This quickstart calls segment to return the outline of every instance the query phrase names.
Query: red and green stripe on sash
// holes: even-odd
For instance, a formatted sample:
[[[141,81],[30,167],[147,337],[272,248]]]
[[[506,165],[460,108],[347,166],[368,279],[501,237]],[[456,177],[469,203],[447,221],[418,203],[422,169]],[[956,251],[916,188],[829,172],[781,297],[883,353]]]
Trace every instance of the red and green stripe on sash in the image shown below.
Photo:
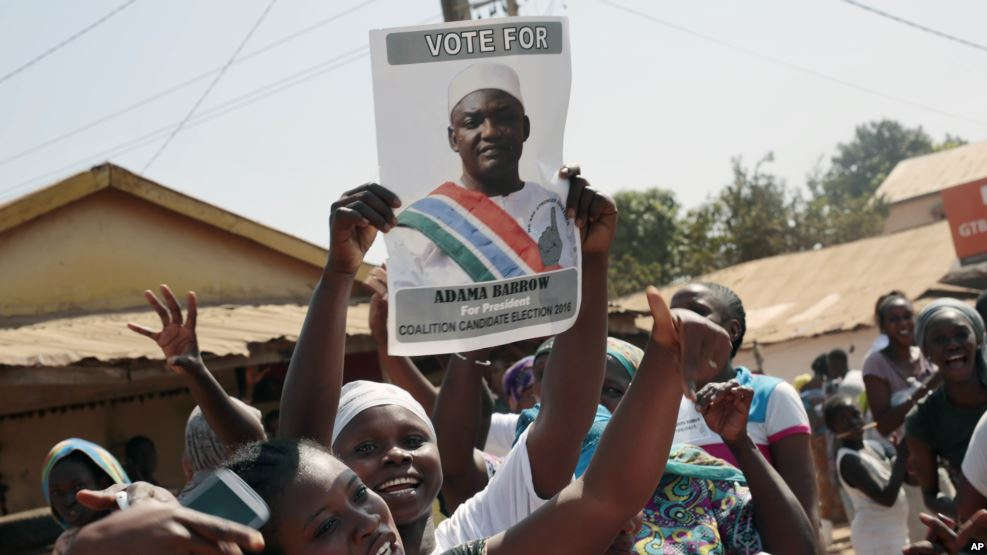
[[[448,181],[424,198],[412,204],[397,217],[399,225],[417,230],[428,238],[445,254],[455,261],[474,282],[511,278],[557,269],[558,265],[544,266],[538,245],[513,217],[482,193],[469,190]]]

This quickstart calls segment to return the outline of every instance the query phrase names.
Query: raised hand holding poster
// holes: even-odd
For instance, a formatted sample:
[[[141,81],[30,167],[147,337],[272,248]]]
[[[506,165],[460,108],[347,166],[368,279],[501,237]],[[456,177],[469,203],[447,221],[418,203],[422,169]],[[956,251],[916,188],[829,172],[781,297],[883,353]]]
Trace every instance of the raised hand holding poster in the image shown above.
[[[370,35],[380,181],[402,199],[397,227],[385,235],[388,258],[388,350],[393,355],[418,355],[473,350],[530,338],[557,334],[571,326],[580,307],[580,254],[577,228],[564,214],[568,181],[558,179],[571,78],[567,19],[528,17],[453,23],[372,31]]]

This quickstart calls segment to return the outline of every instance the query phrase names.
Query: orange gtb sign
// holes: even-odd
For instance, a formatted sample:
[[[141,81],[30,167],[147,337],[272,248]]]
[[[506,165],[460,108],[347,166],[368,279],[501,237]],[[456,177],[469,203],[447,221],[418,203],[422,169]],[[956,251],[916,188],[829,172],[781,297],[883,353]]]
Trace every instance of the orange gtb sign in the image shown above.
[[[987,253],[987,178],[965,184],[952,187],[941,191],[941,198],[946,215],[949,222],[955,248],[957,255],[961,260],[981,254]]]

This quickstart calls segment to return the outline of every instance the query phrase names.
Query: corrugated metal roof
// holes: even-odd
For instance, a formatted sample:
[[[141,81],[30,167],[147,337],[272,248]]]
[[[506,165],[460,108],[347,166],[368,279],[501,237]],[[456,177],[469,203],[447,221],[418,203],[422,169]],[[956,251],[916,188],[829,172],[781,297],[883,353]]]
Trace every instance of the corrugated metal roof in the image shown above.
[[[710,281],[728,286],[740,296],[746,308],[748,329],[745,342],[773,343],[873,325],[873,305],[879,296],[893,289],[901,290],[914,300],[933,288],[943,289],[939,282],[948,272],[955,259],[948,223],[937,223],[890,235],[875,237],[819,250],[781,255],[732,266],[701,277],[694,281]],[[620,298],[613,302],[611,312],[629,311],[647,313],[648,305],[643,292]],[[648,331],[651,327],[651,316],[643,316],[636,319],[637,326]],[[661,290],[667,300],[680,287],[672,285]]]
[[[907,159],[899,162],[876,191],[876,195],[883,195],[886,201],[893,203],[924,195],[987,177],[987,141],[966,145],[939,152]]]
[[[94,359],[106,362],[140,358],[162,360],[161,352],[154,342],[129,330],[125,323],[132,322],[156,329],[160,328],[160,320],[152,310],[142,310],[53,319],[20,327],[0,329],[0,364],[14,366],[66,366],[85,359]],[[290,304],[276,305],[225,305],[199,308],[197,328],[200,350],[218,356],[249,355],[249,343],[264,343],[281,338],[296,341],[307,311],[307,306]],[[368,320],[369,304],[350,305],[347,316],[347,336],[369,335]]]

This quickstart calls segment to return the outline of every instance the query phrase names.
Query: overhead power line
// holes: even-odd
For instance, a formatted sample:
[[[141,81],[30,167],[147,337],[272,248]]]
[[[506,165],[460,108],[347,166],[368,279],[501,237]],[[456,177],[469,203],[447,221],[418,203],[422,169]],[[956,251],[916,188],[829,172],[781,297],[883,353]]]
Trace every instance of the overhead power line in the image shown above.
[[[269,97],[333,71],[369,55],[369,46],[365,45],[336,55],[319,63],[262,86],[203,111],[185,125],[184,129],[194,128],[211,120],[248,106]],[[179,125],[178,121],[145,134],[117,144],[111,147],[84,157],[64,166],[30,178],[0,192],[0,197],[29,186],[39,181],[99,160],[105,160],[151,144]],[[415,23],[419,25],[434,21],[441,18],[440,14],[436,14]]]
[[[146,171],[157,159],[170,143],[185,124],[194,114],[197,109],[221,79],[237,57],[272,9],[277,0],[270,0],[267,6],[244,37],[234,52],[225,64],[219,71],[211,83],[199,97],[183,119],[168,136],[158,149],[151,157],[142,169],[142,173]]]
[[[330,72],[369,55],[369,47],[365,45],[347,51],[312,66],[233,98],[205,110],[194,117],[182,127],[187,130],[276,94]],[[38,181],[95,161],[106,160],[151,144],[177,129],[181,120],[158,128],[142,135],[127,140],[74,161],[58,168],[27,179],[10,188],[0,191],[0,195],[5,195],[16,190],[26,187]]]
[[[0,167],[95,127],[103,123],[110,121],[178,91],[188,87],[220,71],[224,66],[220,65],[160,91],[123,108],[99,117],[87,123],[48,139],[4,158],[0,159]],[[247,53],[233,61],[233,66],[253,58],[324,26],[378,0],[365,0],[353,6],[274,41],[258,49]]]
[[[987,46],[977,43],[940,31],[900,17],[870,6],[851,0],[841,0],[844,2],[877,15],[917,29],[960,44],[983,51],[987,51]]]
[[[14,76],[25,70],[84,35],[134,3],[137,0],[130,0],[118,6],[92,23],[34,57],[23,64],[0,77],[0,85]]]
[[[610,0],[597,0],[601,3],[671,29],[691,35],[726,48],[740,52],[752,57],[792,70],[807,74],[857,90],[865,93],[955,119],[987,127],[987,122],[971,117],[947,111],[916,101],[893,95],[837,77],[791,62],[741,46],[729,42],[656,17],[638,10],[618,4]]]

